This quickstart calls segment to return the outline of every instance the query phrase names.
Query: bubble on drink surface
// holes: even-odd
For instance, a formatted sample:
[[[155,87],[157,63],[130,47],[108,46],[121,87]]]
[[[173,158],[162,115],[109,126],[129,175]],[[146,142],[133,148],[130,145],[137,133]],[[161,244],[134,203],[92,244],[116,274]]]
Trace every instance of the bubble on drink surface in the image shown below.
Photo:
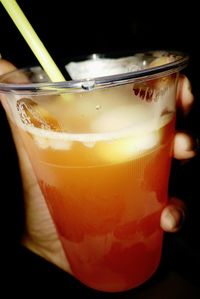
[[[96,105],[95,109],[98,110],[102,109],[102,106],[98,104],[99,105]]]
[[[44,108],[39,105],[31,99],[29,98],[20,98],[22,99],[18,100],[16,106],[21,120],[24,125],[38,128],[46,130],[61,131],[61,128],[57,120]]]

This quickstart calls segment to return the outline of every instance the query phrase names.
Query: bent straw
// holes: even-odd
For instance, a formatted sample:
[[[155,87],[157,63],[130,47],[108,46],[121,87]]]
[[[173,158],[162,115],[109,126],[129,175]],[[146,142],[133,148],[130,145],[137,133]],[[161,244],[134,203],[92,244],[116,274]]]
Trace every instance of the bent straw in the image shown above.
[[[43,44],[34,30],[28,20],[15,0],[1,0],[1,2],[4,7],[17,27],[28,44],[37,58],[39,62],[53,83],[54,82],[58,82],[65,81],[65,79],[53,60]]]

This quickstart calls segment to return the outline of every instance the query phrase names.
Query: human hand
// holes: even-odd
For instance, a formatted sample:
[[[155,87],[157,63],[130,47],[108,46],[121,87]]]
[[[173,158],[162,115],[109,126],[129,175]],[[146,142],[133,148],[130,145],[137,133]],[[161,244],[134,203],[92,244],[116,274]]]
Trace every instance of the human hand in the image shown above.
[[[60,242],[56,230],[45,201],[38,184],[26,152],[21,141],[11,123],[10,124],[13,132],[13,136],[18,154],[23,184],[26,224],[23,240],[23,244],[32,251],[66,271],[70,273],[71,272],[70,267],[66,259]],[[185,205],[180,199],[172,198],[161,214],[161,226],[165,231],[174,232],[179,229],[185,212]],[[187,135],[183,133],[177,133],[174,140],[174,157],[177,159],[187,159],[191,158],[196,154],[192,148],[192,139]],[[184,114],[188,112],[193,102],[193,94],[192,96],[189,80],[184,76],[180,76],[177,95],[177,102],[179,106]],[[13,65],[4,60],[0,60],[0,75],[7,72],[16,69]],[[2,103],[6,111],[5,103],[3,101]]]
[[[186,211],[186,207],[183,201],[177,198],[171,198],[168,203],[168,204],[163,211],[161,215],[160,223],[163,230],[167,232],[175,232],[179,230],[184,220]],[[189,112],[192,105],[194,101],[194,98],[191,90],[191,86],[190,82],[186,76],[180,75],[178,84],[177,93],[177,106],[181,111],[182,115],[187,115]],[[182,132],[176,132],[174,140],[174,158],[181,160],[193,158],[195,156],[194,143],[190,136]]]

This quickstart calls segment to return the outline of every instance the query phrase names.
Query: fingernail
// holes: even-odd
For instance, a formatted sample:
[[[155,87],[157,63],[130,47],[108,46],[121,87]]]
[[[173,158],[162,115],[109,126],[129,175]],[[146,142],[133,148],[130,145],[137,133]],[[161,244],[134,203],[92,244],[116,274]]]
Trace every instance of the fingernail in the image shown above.
[[[192,86],[190,80],[186,77],[184,77],[181,94],[182,94],[182,103],[184,110],[183,108],[183,113],[186,117],[187,116],[191,109],[193,101],[194,101],[194,97],[192,91]]]
[[[169,208],[164,217],[165,217],[165,224],[166,230],[168,230],[170,232],[174,232],[181,228],[181,227],[183,223],[185,218],[184,213],[181,209],[170,207]]]
[[[176,228],[176,223],[177,225],[174,215],[171,214],[173,214],[170,208],[170,212],[166,212],[164,219],[165,217],[165,226],[168,231],[171,231]]]
[[[183,151],[185,152],[193,150],[192,147],[192,142],[190,137],[184,133],[180,133],[182,132],[178,133],[177,132],[176,139],[176,145],[180,150],[181,148],[182,153]]]
[[[186,77],[184,77],[184,82],[183,87],[185,94],[187,91],[188,94],[192,94],[192,86],[190,80]]]
[[[188,136],[184,135],[183,136],[179,135],[179,146],[181,147],[182,151],[187,151],[187,152],[192,150],[191,145],[191,144],[190,140]]]

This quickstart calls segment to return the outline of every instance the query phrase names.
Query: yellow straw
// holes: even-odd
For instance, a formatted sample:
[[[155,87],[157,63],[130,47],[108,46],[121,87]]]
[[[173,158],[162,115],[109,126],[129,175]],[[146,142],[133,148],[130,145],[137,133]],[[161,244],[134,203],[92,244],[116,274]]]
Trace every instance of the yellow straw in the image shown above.
[[[43,68],[51,80],[52,82],[56,82],[65,81],[65,79],[48,52],[39,38],[29,22],[19,6],[15,0],[1,0],[1,2],[4,7],[21,33],[24,38],[30,47],[40,63]]]

